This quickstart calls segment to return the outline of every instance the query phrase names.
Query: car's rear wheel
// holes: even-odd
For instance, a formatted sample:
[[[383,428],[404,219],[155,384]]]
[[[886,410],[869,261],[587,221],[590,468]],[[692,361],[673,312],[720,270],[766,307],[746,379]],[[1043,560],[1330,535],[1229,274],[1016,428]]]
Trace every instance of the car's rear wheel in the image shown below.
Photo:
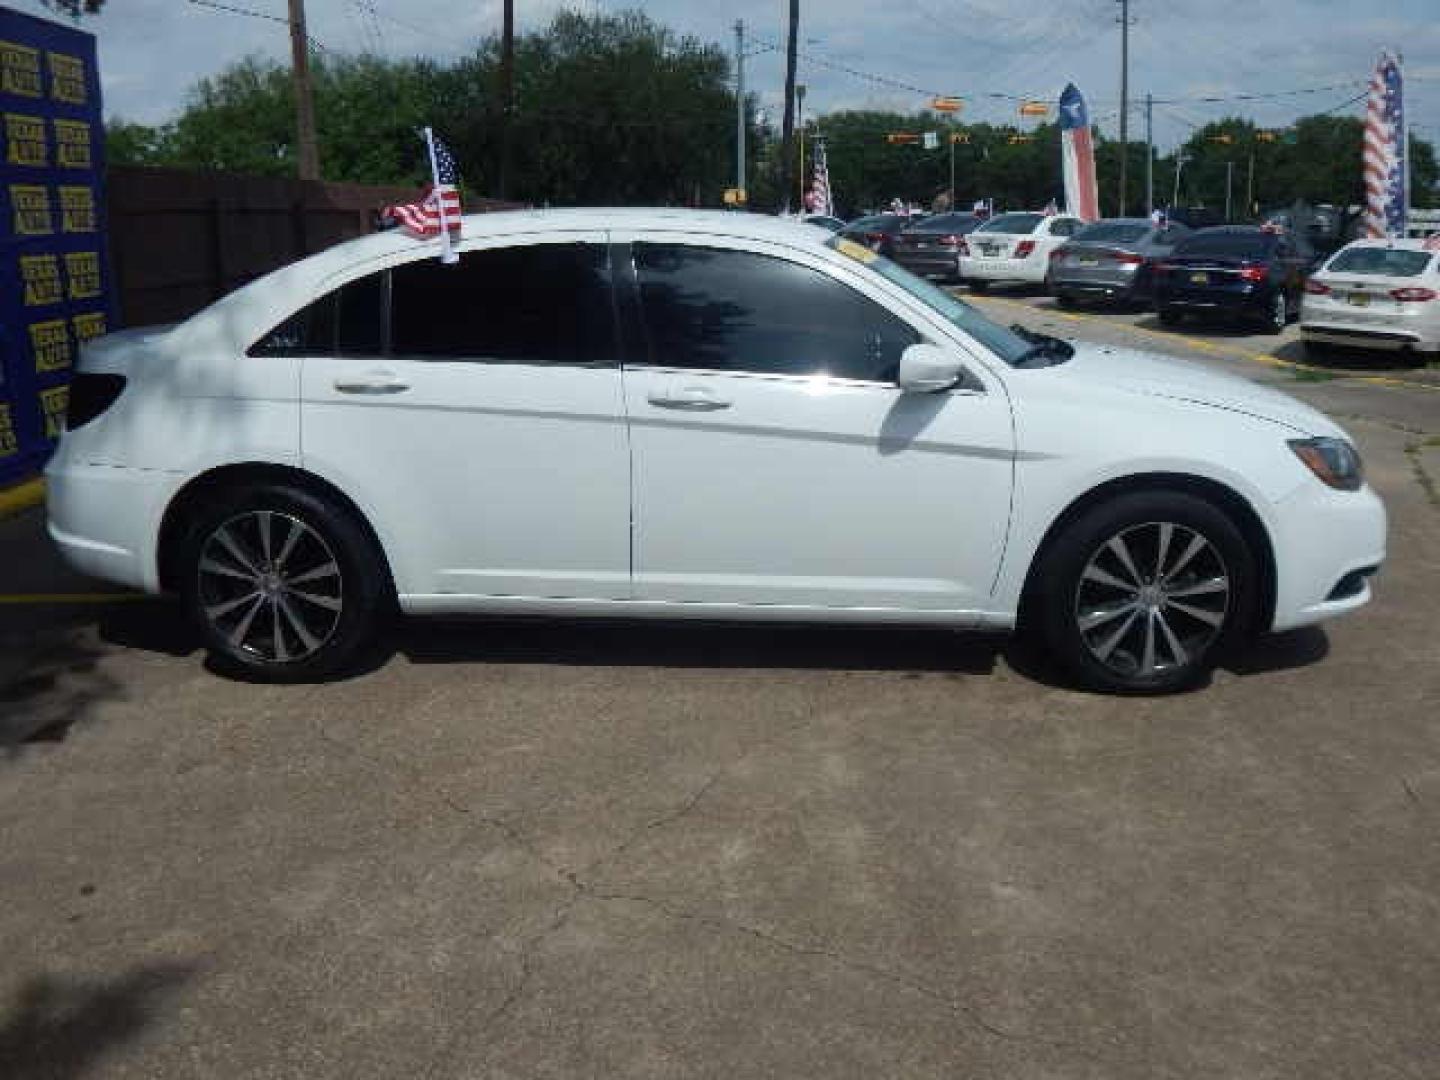
[[[966,284],[971,292],[978,293],[985,293],[989,285],[988,281],[977,279],[967,279]]]
[[[1173,307],[1163,306],[1158,309],[1158,317],[1161,324],[1168,327],[1174,327],[1180,325],[1183,319],[1182,313]]]
[[[1083,686],[1108,692],[1163,693],[1184,689],[1205,678],[1225,651],[1247,632],[1255,616],[1257,575],[1254,557],[1235,523],[1215,505],[1189,493],[1153,491],[1123,495],[1092,508],[1071,523],[1046,551],[1027,599],[1027,619],[1066,672]]]
[[[371,644],[393,597],[378,545],[349,510],[295,486],[263,484],[226,492],[202,506],[191,518],[180,554],[181,600],[215,658],[239,674],[267,681],[301,681],[341,674]]]

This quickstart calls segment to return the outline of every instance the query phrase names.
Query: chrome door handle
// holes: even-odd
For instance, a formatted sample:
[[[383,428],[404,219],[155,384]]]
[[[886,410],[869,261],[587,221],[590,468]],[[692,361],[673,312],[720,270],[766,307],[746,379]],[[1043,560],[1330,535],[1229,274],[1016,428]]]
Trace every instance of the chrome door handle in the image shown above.
[[[351,376],[342,376],[335,378],[332,384],[335,390],[342,393],[376,395],[400,393],[410,389],[410,385],[390,372],[377,371]]]
[[[653,391],[648,396],[648,401],[653,405],[663,408],[694,411],[711,411],[729,408],[733,402],[722,398],[709,388],[692,386],[673,390]]]

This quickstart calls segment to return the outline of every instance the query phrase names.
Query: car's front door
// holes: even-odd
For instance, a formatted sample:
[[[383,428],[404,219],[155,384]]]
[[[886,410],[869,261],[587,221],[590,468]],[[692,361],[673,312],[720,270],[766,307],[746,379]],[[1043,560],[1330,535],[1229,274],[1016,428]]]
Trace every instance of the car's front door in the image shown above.
[[[339,346],[302,361],[302,452],[306,465],[352,494],[382,531],[400,592],[412,596],[488,596],[623,599],[630,595],[629,453],[619,373],[615,363],[607,249],[600,234],[546,235],[463,253],[457,266],[443,265],[432,256],[362,276],[332,293]]]
[[[655,235],[637,238],[632,247],[638,312],[622,353],[634,466],[635,595],[642,600],[807,607],[954,610],[985,610],[1003,548],[1009,512],[1013,442],[1009,406],[1000,387],[980,383],[937,394],[903,394],[895,384],[901,351],[925,335],[878,301],[885,294],[859,276],[783,247]]]

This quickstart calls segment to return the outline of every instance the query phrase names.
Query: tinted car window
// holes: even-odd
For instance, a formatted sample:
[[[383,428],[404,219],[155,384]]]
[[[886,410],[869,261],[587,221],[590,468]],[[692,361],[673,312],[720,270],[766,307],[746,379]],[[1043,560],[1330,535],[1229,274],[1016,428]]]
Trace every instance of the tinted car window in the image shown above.
[[[920,338],[914,330],[876,303],[818,271],[781,259],[753,253],[682,245],[636,243],[635,256],[650,363],[670,367],[796,375],[820,375],[872,381],[895,381],[901,352]]]
[[[1075,233],[1078,227],[1078,222],[1071,220],[1059,220],[1051,223],[1050,230],[1051,235],[1069,237]]]
[[[978,231],[1014,234],[1031,234],[1045,219],[1043,214],[1036,213],[1011,213],[1001,215],[985,223]]]
[[[1187,238],[1175,247],[1175,256],[1200,255],[1245,258],[1266,257],[1273,249],[1274,240],[1271,236],[1259,233],[1241,233],[1207,230]]]
[[[884,214],[886,215],[874,215],[856,220],[847,225],[843,231],[847,233],[876,232],[891,232],[898,231],[906,225],[906,219],[897,215]]]
[[[357,280],[329,293],[297,312],[263,337],[249,351],[249,355],[298,356],[320,356],[341,353],[349,355],[376,355],[382,352],[383,339],[382,324],[384,305],[384,273],[377,273]]]
[[[1347,273],[1405,277],[1418,276],[1423,273],[1434,257],[1428,252],[1410,250],[1369,247],[1347,249],[1337,254],[1325,269]]]
[[[446,265],[431,257],[404,265],[391,271],[391,352],[397,355],[468,358],[529,363],[605,363],[611,360],[612,330],[606,248],[595,244],[542,244],[463,253],[457,265]]]
[[[906,232],[948,234],[961,234],[971,231],[979,225],[980,221],[974,214],[955,213],[935,215],[916,223],[905,230]]]
[[[1138,222],[1099,222],[1080,229],[1075,235],[1076,240],[1099,242],[1132,243],[1140,241],[1149,232],[1151,227],[1148,223]]]

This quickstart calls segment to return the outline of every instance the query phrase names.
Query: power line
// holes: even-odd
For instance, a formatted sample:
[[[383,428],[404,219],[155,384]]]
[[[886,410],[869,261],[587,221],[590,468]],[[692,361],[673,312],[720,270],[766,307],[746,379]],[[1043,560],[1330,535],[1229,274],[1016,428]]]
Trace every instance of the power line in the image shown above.
[[[291,21],[286,17],[220,3],[213,0],[188,0],[192,5],[207,7],[225,12],[289,25]],[[322,43],[313,37],[307,34],[306,39],[310,46],[322,52],[327,51]]]

